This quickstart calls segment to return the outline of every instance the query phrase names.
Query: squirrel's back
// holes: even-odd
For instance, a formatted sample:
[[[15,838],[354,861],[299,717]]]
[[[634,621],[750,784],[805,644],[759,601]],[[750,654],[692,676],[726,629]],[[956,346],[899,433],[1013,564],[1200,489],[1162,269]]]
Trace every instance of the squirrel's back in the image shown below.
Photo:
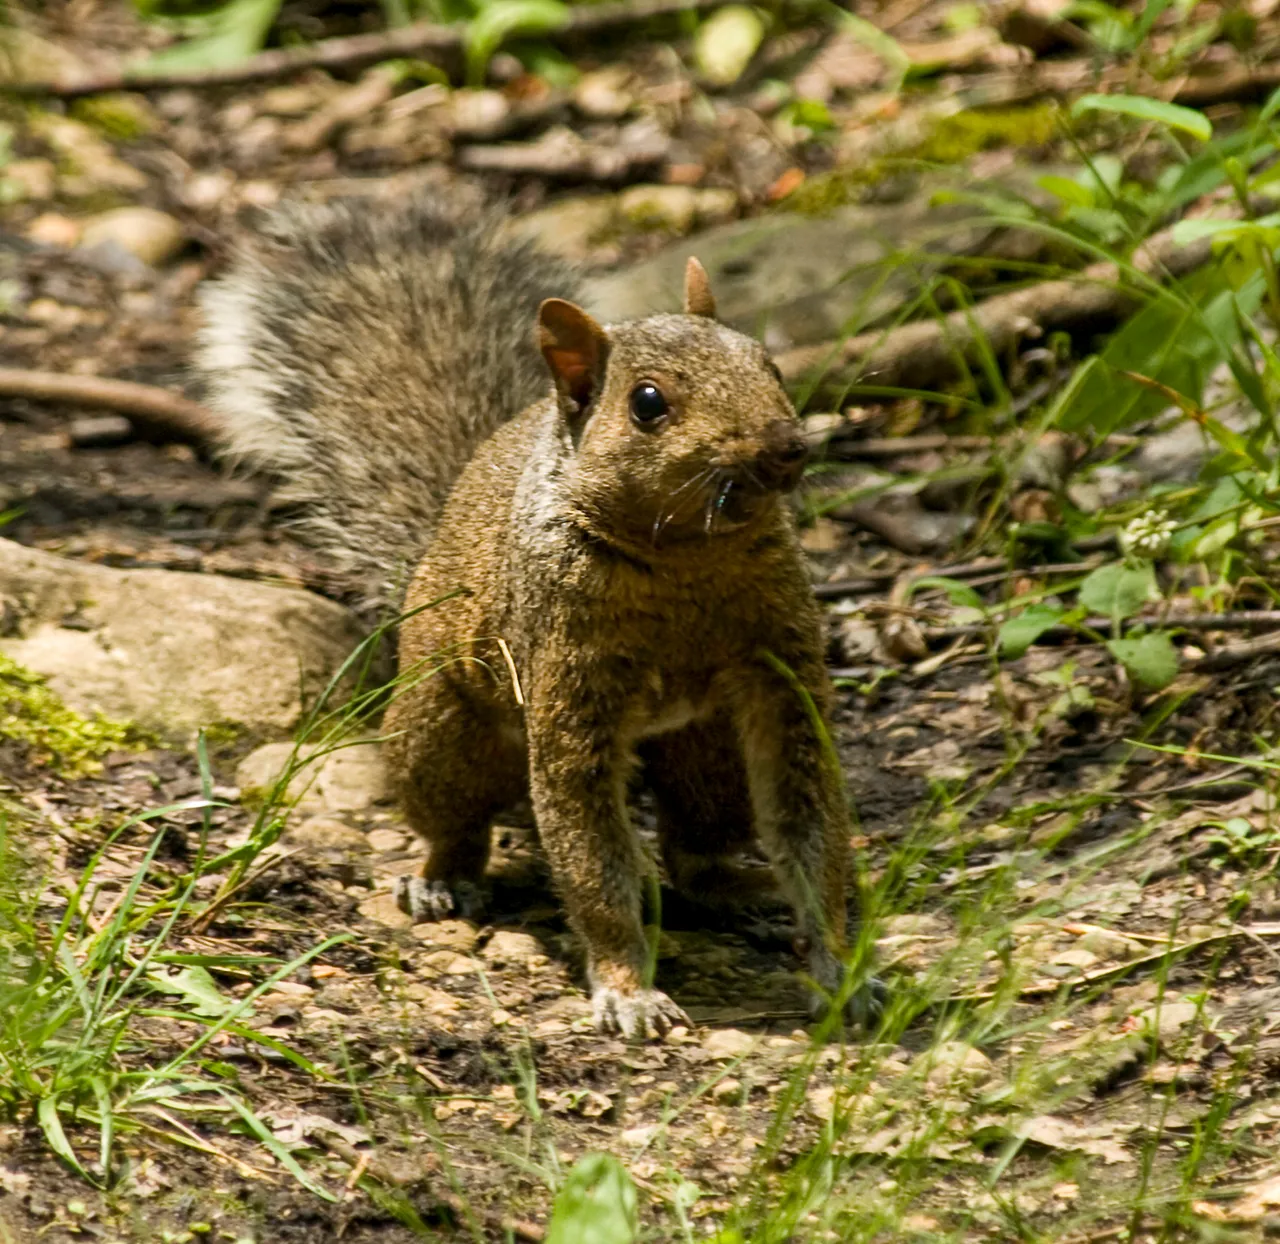
[[[277,474],[286,481],[286,496],[302,505],[316,539],[335,554],[370,600],[393,600],[427,544],[449,490],[480,442],[550,388],[533,334],[538,305],[547,297],[574,297],[579,282],[571,267],[509,234],[497,212],[472,213],[423,195],[395,207],[357,203],[289,207],[274,214],[262,234],[203,295],[204,320],[197,356],[212,406],[224,420],[228,453],[252,468]]]

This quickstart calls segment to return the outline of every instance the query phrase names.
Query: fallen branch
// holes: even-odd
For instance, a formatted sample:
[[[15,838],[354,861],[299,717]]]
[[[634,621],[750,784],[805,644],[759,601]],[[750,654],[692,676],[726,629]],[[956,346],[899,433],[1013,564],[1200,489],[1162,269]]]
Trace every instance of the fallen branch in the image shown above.
[[[1212,945],[1232,940],[1239,937],[1263,938],[1280,936],[1280,922],[1263,922],[1245,926],[1238,926],[1229,931],[1213,934],[1177,945],[1170,943],[1151,953],[1124,962],[1086,971],[1075,977],[1035,981],[1019,989],[1016,996],[1021,998],[1051,996],[1065,990],[1070,990],[1128,973],[1138,968],[1161,962]],[[983,1001],[999,996],[1001,990],[997,987],[965,994],[951,995],[949,1001]]]
[[[961,359],[975,359],[979,342],[997,356],[1005,355],[1024,339],[1104,318],[1119,319],[1140,299],[1118,263],[1102,262],[1090,265],[1072,277],[1042,282],[989,298],[936,319],[910,322],[889,330],[863,333],[844,341],[794,348],[774,358],[785,379],[794,381],[816,370],[829,381],[850,382],[873,379],[878,386],[908,385],[920,390],[956,374]],[[1172,227],[1152,236],[1135,253],[1132,263],[1141,273],[1157,280],[1177,279],[1208,262],[1212,253],[1208,238],[1185,245],[1174,244]]]
[[[264,82],[281,78],[307,69],[350,70],[397,58],[414,58],[454,71],[461,65],[468,35],[464,25],[417,22],[391,30],[327,39],[309,45],[265,51],[236,64],[205,69],[152,72],[139,68],[47,81],[9,83],[2,89],[23,97],[53,96],[68,98],[125,90],[146,92],[177,88],[204,88]],[[731,0],[607,0],[603,3],[573,7],[567,20],[548,37],[580,37],[665,16],[709,11],[727,4]]]
[[[901,569],[871,572],[860,578],[834,581],[815,585],[814,592],[819,599],[830,599],[861,594],[899,581],[909,588],[912,581],[922,578],[941,577],[956,579],[970,579],[994,573],[1035,575],[1076,572],[1079,563],[1055,564],[1025,567],[1012,564],[1007,557],[991,556],[970,561],[922,568],[905,575]],[[1115,533],[1104,533],[1074,541],[1074,547],[1082,553],[1114,547]]]
[[[12,368],[0,368],[0,397],[19,398],[44,402],[58,402],[112,410],[177,434],[184,440],[215,442],[222,427],[212,412],[200,404],[162,387],[109,378],[73,375]]]
[[[1137,615],[1126,619],[1126,627],[1138,624],[1157,627],[1163,630],[1193,632],[1230,631],[1265,631],[1270,633],[1247,643],[1224,648],[1194,663],[1196,670],[1224,668],[1263,653],[1280,650],[1280,610],[1258,610],[1210,614]],[[924,638],[935,643],[988,635],[996,624],[991,622],[921,628]],[[1036,642],[1059,640],[1080,636],[1082,628],[1108,634],[1112,626],[1111,618],[1096,616],[1086,618],[1077,627],[1055,625],[1042,632]],[[1215,664],[1223,654],[1238,654],[1221,666]]]

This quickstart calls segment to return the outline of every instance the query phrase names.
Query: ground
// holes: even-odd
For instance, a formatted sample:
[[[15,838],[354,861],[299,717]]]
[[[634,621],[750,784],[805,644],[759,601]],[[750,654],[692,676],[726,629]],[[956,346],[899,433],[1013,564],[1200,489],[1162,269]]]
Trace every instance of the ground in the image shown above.
[[[1280,899],[1272,754],[1280,656],[1233,642],[1240,613],[1268,616],[1272,481],[1259,466],[1250,521],[1201,558],[1118,558],[1113,536],[1162,486],[1199,504],[1219,483],[1203,450],[1182,476],[1155,471],[1153,447],[1194,418],[1175,402],[1081,442],[1050,427],[1064,370],[1098,343],[1080,332],[1001,360],[1013,392],[855,392],[833,425],[829,390],[806,407],[814,438],[836,431],[803,499],[806,546],[829,612],[838,747],[853,801],[861,931],[852,964],[885,979],[891,1000],[872,1031],[844,1034],[810,1023],[787,918],[777,909],[716,913],[664,889],[656,978],[692,1019],[662,1042],[630,1044],[593,1032],[579,962],[527,821],[497,827],[491,921],[412,925],[390,898],[392,878],[416,867],[419,848],[379,789],[323,783],[297,797],[248,778],[257,738],[216,730],[200,743],[130,734],[80,773],[2,727],[0,749],[0,1240],[575,1239],[547,1223],[584,1154],[616,1154],[639,1193],[640,1239],[1240,1239],[1279,1220]],[[540,172],[466,174],[453,118],[387,137],[423,100],[326,132],[309,147],[288,135],[341,87],[320,74],[294,83],[116,97],[115,112],[73,104],[74,136],[59,105],[24,105],[8,119],[26,188],[6,211],[4,364],[179,385],[195,322],[194,292],[249,221],[238,214],[292,189],[321,197],[409,170],[457,190],[510,191],[522,205],[597,203],[599,194]],[[209,447],[153,422],[90,426],[92,411],[10,397],[0,409],[0,500],[7,538],[73,558],[292,584],[345,600],[343,584],[296,534],[271,485],[218,465]],[[617,52],[630,90],[663,119],[665,169],[703,168],[705,197],[681,216],[577,234],[585,260],[604,270],[643,258],[714,210],[753,219],[801,182],[844,201],[840,148],[759,134],[762,84],[700,112],[678,63],[649,44]],[[120,247],[68,249],[98,212],[144,202],[180,221],[182,244],[147,264]],[[1179,617],[1199,608],[1221,624],[1176,633],[1176,675],[1160,684],[1116,638],[1123,615],[1148,607]],[[55,47],[159,38],[114,5],[63,6],[35,24]],[[1079,589],[1083,613],[1020,654],[998,638],[998,605],[1070,601]],[[1062,159],[1042,130],[969,143],[962,125],[944,133],[982,178],[1022,158]],[[1105,564],[1152,576],[1161,596],[1098,621],[1084,579]],[[992,478],[986,454],[1014,429],[1019,467]],[[1173,514],[1199,533],[1233,505],[1218,504]],[[807,48],[803,29],[783,34],[771,74]],[[1230,424],[1235,390],[1211,408]],[[836,89],[831,116],[857,111]],[[502,95],[509,116],[529,84]]]

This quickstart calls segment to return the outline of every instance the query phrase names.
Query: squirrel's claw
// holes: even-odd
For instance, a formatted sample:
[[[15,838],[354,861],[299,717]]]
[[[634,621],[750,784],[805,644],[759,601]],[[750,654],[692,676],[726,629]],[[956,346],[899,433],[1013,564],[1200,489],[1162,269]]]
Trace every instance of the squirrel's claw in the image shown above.
[[[460,881],[449,883],[442,880],[429,880],[417,875],[395,877],[393,891],[397,906],[417,923],[431,922],[452,918],[458,918],[479,922],[483,920],[485,908],[484,896],[480,888],[472,882]]]
[[[598,986],[592,994],[593,1021],[598,1030],[608,1033],[619,1033],[625,1037],[645,1039],[665,1036],[676,1025],[690,1026],[690,1021],[682,1009],[665,994],[655,989],[643,989],[628,993],[610,986]]]
[[[839,959],[824,947],[810,953],[810,971],[821,992],[815,991],[810,1000],[810,1011],[815,1019],[820,1019],[828,1013],[833,997],[842,990],[846,968]],[[888,987],[878,978],[870,975],[844,1002],[843,1017],[846,1023],[865,1031],[871,1028],[881,1017],[889,997]]]

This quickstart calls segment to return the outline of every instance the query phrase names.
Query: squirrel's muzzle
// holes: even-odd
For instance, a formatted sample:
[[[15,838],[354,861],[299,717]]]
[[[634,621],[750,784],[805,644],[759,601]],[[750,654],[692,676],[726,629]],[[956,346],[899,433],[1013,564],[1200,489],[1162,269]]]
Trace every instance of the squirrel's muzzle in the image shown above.
[[[809,449],[797,426],[790,420],[780,420],[771,424],[765,429],[762,446],[756,456],[754,471],[760,482],[766,489],[787,492],[799,485],[808,456]]]

